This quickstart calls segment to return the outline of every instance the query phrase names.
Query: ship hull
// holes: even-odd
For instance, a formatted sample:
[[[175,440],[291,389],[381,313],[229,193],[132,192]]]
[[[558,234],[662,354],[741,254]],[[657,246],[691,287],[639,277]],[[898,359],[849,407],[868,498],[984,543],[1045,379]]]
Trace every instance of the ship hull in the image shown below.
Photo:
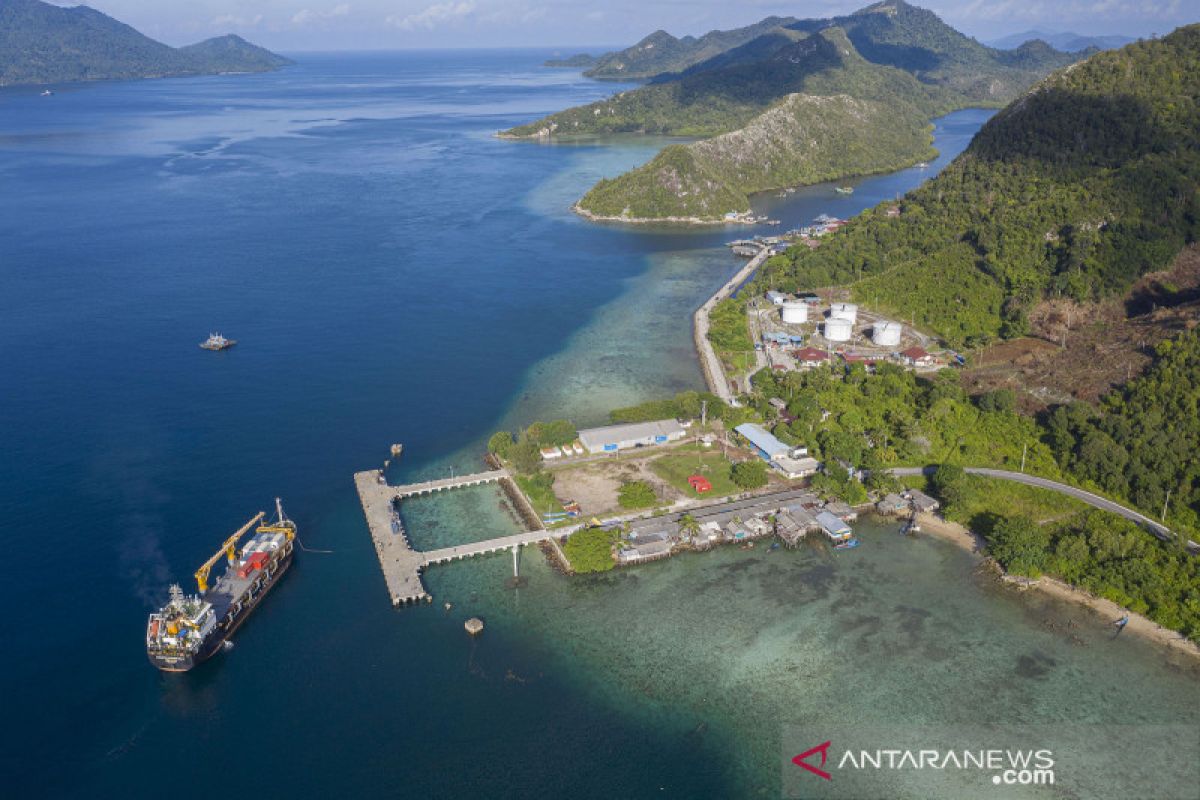
[[[236,613],[228,614],[220,620],[216,628],[204,641],[196,653],[182,656],[169,656],[148,652],[148,657],[152,665],[164,672],[187,672],[209,659],[224,648],[225,643],[239,628],[279,581],[290,566],[294,551],[289,547],[285,555],[278,561],[273,575],[264,585],[262,590]]]

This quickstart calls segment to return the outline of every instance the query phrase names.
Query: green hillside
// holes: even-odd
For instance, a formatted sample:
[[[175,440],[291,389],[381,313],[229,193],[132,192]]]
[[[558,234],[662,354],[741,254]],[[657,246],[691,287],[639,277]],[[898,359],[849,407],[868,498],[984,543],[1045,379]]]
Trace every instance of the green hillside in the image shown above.
[[[936,331],[954,346],[1025,333],[1029,308],[1048,295],[1091,301],[1126,289],[1140,275],[1162,267],[1200,232],[1200,24],[1182,28],[1165,38],[1102,53],[1054,75],[1002,111],[981,130],[968,149],[938,177],[904,199],[898,219],[867,212],[814,251],[804,248],[769,262],[759,279],[784,288],[853,283],[854,295]]]
[[[940,21],[935,14],[897,0],[888,0],[841,18],[797,21],[763,20],[757,37],[726,48],[679,70],[656,74],[650,84],[589,105],[573,108],[504,132],[501,136],[550,138],[583,134],[644,133],[705,137],[740,132],[720,142],[720,158],[669,152],[639,170],[597,185],[577,207],[604,216],[657,218],[701,215],[712,221],[727,211],[747,209],[749,192],[896,168],[930,156],[924,128],[932,117],[961,107],[1004,104],[1053,69],[1076,59],[1035,42],[1011,52],[984,47]],[[784,125],[785,113],[758,118],[785,101],[796,111],[796,94],[819,96],[844,95],[855,100],[886,103],[895,110],[892,118],[858,106],[854,117],[836,113],[830,121],[796,119]],[[656,69],[679,63],[677,39],[652,42]],[[839,137],[846,137],[859,151],[849,155],[837,146]],[[827,140],[786,137],[790,133],[834,137]],[[719,44],[739,40],[746,28]],[[859,130],[862,125],[879,126],[874,130]]]
[[[286,59],[250,44],[235,36],[220,37],[188,47],[176,49],[146,37],[131,27],[86,6],[66,8],[34,0],[0,0],[0,85],[38,84],[110,79],[127,79],[276,69],[291,62]]]
[[[598,216],[642,219],[670,217],[705,220],[721,218],[726,212],[748,210],[750,193],[777,186],[819,182],[848,174],[862,174],[892,169],[934,156],[925,115],[910,103],[855,99],[845,94],[824,96],[794,93],[737,131],[692,144],[667,147],[646,165],[611,180],[602,180],[579,201],[579,209]]]

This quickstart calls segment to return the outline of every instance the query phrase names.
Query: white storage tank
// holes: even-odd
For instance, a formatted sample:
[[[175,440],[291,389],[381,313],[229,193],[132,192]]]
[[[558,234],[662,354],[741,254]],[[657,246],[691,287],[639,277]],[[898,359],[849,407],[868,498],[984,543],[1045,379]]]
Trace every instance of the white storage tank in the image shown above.
[[[872,332],[872,339],[875,345],[882,346],[895,346],[899,345],[901,339],[902,327],[900,323],[880,320],[874,324]]]
[[[783,304],[781,308],[781,313],[782,321],[786,324],[801,324],[807,322],[808,314],[808,307],[806,303],[797,301],[788,301]]]
[[[841,318],[829,318],[825,323],[825,338],[830,341],[842,342],[849,341],[853,332],[853,323],[849,320]]]
[[[856,322],[857,310],[857,305],[845,303],[833,303],[829,315],[831,319],[843,319],[848,321],[852,324]]]

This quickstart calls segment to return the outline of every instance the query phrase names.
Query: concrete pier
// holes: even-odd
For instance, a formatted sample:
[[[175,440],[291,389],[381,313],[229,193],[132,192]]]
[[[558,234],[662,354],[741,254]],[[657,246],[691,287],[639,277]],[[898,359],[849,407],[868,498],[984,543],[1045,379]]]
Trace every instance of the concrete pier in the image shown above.
[[[727,403],[732,405],[735,401],[735,393],[721,362],[708,338],[710,313],[719,302],[733,295],[737,288],[748,279],[769,257],[770,249],[764,246],[761,250],[694,313],[693,324],[694,343],[696,347],[702,370],[710,391]]]
[[[505,550],[517,551],[521,546],[540,543],[566,532],[561,530],[554,534],[540,528],[525,533],[427,551],[416,551],[408,540],[399,515],[398,502],[405,498],[461,487],[472,486],[512,479],[506,469],[400,486],[388,485],[380,469],[355,473],[355,483],[392,603],[396,606],[430,600],[421,580],[421,572],[427,566]]]

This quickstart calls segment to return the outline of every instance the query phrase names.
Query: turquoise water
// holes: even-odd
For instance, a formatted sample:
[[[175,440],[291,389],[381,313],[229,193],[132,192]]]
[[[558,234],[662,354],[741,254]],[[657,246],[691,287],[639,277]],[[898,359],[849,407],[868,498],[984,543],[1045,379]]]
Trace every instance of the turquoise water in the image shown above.
[[[349,475],[380,463],[394,440],[407,444],[394,480],[479,468],[481,444],[495,428],[563,414],[582,424],[602,421],[608,408],[701,384],[690,338],[690,313],[737,265],[720,244],[741,230],[626,229],[585,224],[567,209],[591,182],[649,159],[661,141],[628,139],[555,146],[495,140],[492,131],[620,89],[536,66],[547,54],[524,51],[303,56],[298,66],[275,74],[62,87],[51,99],[26,90],[0,91],[0,325],[0,453],[0,507],[6,556],[0,588],[10,649],[0,674],[9,712],[0,763],[13,796],[148,796],[250,795],[719,797],[778,796],[782,725],[823,715],[866,721],[978,721],[1197,722],[1195,670],[1131,639],[1105,640],[1103,623],[975,580],[970,556],[931,540],[903,540],[865,525],[866,546],[850,554],[721,550],[582,581],[562,578],[532,549],[521,556],[525,588],[507,590],[508,554],[430,569],[434,607],[391,610]],[[300,529],[307,551],[222,657],[183,677],[157,674],[141,652],[145,614],[234,528],[279,493]],[[481,489],[410,503],[404,517],[421,547],[511,532],[515,525],[493,490]],[[826,210],[841,215],[914,185],[931,170],[863,180],[850,201],[816,186],[786,200],[755,199],[791,228]],[[942,162],[957,153],[988,114],[964,111],[938,122]],[[204,353],[195,346],[213,329],[241,341],[227,354]],[[461,624],[472,613],[487,621],[484,636],[470,641]],[[1078,618],[1087,646],[1075,645],[1056,621]]]

